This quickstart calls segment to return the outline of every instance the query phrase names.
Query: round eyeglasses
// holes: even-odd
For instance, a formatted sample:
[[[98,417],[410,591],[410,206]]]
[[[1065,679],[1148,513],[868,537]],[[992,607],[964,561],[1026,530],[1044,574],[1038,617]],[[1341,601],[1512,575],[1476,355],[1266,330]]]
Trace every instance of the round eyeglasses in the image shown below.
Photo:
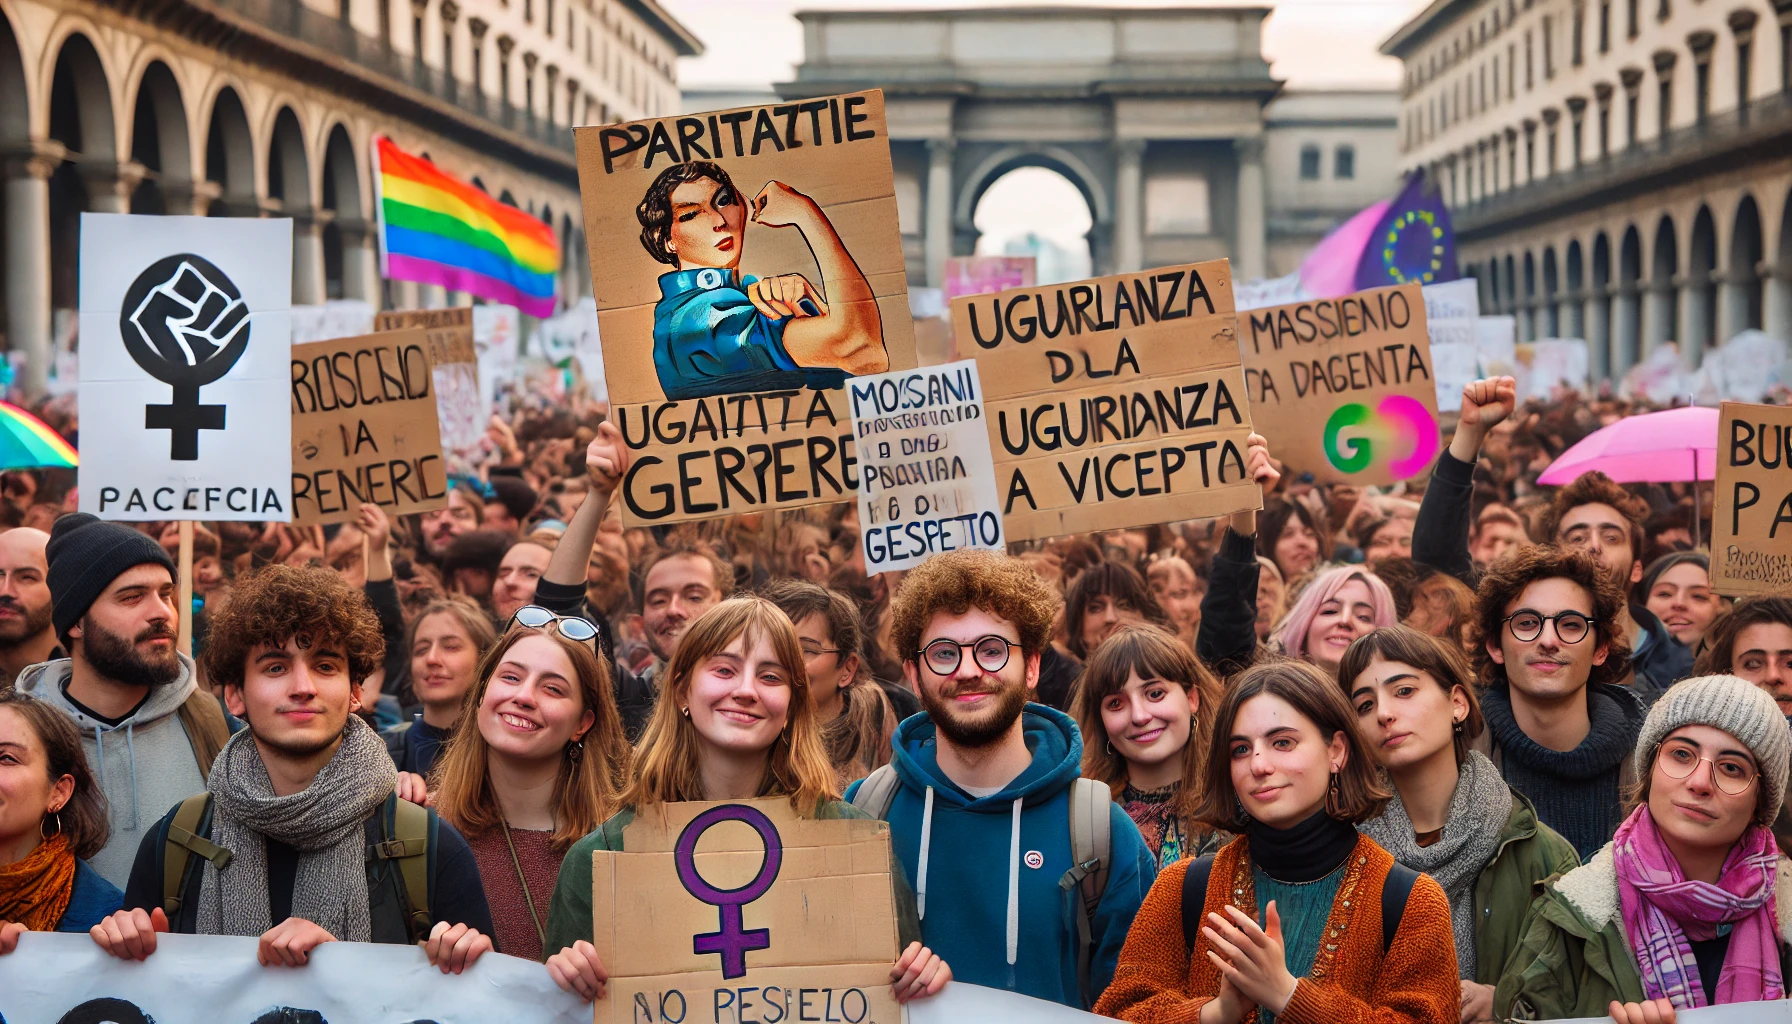
[[[1002,670],[1010,660],[1010,648],[1021,645],[1000,636],[988,635],[971,642],[960,642],[943,638],[930,642],[917,654],[925,665],[936,675],[949,676],[957,672],[961,664],[963,650],[969,649],[975,664],[984,672],[993,674]]]
[[[551,626],[563,636],[576,642],[589,643],[595,651],[598,632],[596,626],[588,620],[575,616],[561,616],[539,605],[525,605],[515,612],[506,626],[518,625],[538,629]]]
[[[1553,623],[1556,637],[1565,644],[1577,644],[1589,634],[1596,620],[1575,611],[1565,611],[1549,616],[1527,609],[1521,609],[1504,620],[1515,639],[1524,642],[1536,641],[1541,635],[1545,623]]]
[[[1731,796],[1739,796],[1747,792],[1754,784],[1759,774],[1754,764],[1747,758],[1737,754],[1721,754],[1715,758],[1705,757],[1697,746],[1682,740],[1670,740],[1663,744],[1657,755],[1656,763],[1669,778],[1683,780],[1693,775],[1701,762],[1710,762],[1712,766],[1712,781],[1719,790]]]

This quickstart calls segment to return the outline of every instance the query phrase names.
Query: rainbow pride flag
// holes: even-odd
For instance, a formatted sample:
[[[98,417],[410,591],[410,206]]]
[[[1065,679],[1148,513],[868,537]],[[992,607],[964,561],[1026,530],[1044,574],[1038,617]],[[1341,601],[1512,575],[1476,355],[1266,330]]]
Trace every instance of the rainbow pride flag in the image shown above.
[[[475,187],[441,171],[430,161],[407,153],[382,136],[375,139],[375,180],[378,186],[382,269],[385,278],[439,285],[516,307],[523,313],[545,319],[555,310],[555,274],[559,264],[559,250],[553,228],[524,211],[502,203]]]

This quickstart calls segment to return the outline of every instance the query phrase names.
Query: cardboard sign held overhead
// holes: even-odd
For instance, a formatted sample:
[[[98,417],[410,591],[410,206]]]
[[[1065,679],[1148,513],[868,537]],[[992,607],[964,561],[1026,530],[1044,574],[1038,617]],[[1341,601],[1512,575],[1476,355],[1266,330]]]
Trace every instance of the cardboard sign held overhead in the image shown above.
[[[378,504],[391,516],[443,508],[447,502],[446,474],[427,336],[422,328],[412,328],[292,347],[291,408],[293,521],[301,526],[354,520],[363,501]]]
[[[473,306],[456,308],[382,311],[376,317],[375,331],[381,332],[409,328],[425,328],[436,398],[442,448],[465,458],[473,455],[483,436],[489,405],[482,397],[479,380]]]
[[[1437,395],[1421,287],[1415,283],[1361,292],[1335,299],[1311,300],[1241,314],[1243,360],[1255,422],[1275,455],[1296,474],[1311,472],[1318,481],[1383,486],[1426,473],[1440,448]]]
[[[727,803],[670,803],[647,808],[623,830],[625,851],[593,853],[594,947],[610,974],[608,997],[595,1003],[597,1024],[638,1022],[845,1021],[860,1024],[901,1024],[902,1012],[889,993],[889,972],[898,952],[888,824],[877,820],[812,820],[797,818],[786,798]]]
[[[1733,596],[1764,593],[1792,594],[1792,408],[1725,402],[1720,408],[1712,545],[1711,585],[1721,593]]]
[[[851,499],[858,484],[844,384],[851,376],[913,368],[915,355],[882,92],[876,91],[575,130],[582,200],[608,388],[616,423],[636,456],[621,489],[623,520],[631,527]]]
[[[1229,265],[1224,260],[954,300],[951,306],[959,351],[975,356],[983,386],[1007,540],[1021,540],[1216,516],[1261,506],[1260,489],[1245,476],[1244,457],[1252,420],[1240,364]]]

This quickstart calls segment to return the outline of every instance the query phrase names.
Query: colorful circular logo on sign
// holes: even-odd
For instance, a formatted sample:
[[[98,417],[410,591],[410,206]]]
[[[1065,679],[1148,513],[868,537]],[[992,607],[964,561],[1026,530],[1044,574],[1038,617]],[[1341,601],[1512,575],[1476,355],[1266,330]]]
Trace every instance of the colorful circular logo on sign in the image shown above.
[[[1434,284],[1443,267],[1445,252],[1445,233],[1434,212],[1429,210],[1413,210],[1397,215],[1389,229],[1381,255],[1383,265],[1391,280],[1397,283],[1418,282],[1422,284]]]
[[[1403,395],[1391,395],[1382,399],[1373,411],[1366,405],[1359,403],[1345,404],[1336,409],[1326,423],[1323,436],[1323,449],[1328,462],[1339,472],[1354,474],[1364,472],[1380,461],[1396,479],[1419,474],[1430,462],[1440,447],[1438,424],[1434,416],[1416,399]]]

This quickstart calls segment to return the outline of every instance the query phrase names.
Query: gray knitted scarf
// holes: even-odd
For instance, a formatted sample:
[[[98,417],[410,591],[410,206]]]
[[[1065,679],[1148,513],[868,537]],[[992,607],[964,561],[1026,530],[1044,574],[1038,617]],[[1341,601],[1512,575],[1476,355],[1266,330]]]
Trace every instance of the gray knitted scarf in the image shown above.
[[[1389,852],[1402,865],[1431,876],[1441,886],[1448,899],[1461,979],[1476,978],[1475,920],[1473,902],[1476,879],[1497,851],[1500,834],[1514,806],[1511,791],[1489,758],[1473,750],[1459,769],[1458,780],[1450,805],[1447,823],[1439,840],[1427,848],[1418,846],[1414,826],[1396,790],[1383,816],[1364,823],[1359,828]]]
[[[238,732],[219,753],[207,784],[213,796],[212,841],[232,851],[233,858],[223,872],[207,861],[199,893],[198,932],[212,935],[259,936],[271,927],[265,837],[297,849],[300,853],[292,900],[292,915],[313,922],[341,941],[371,941],[369,897],[366,881],[364,823],[395,789],[397,772],[381,738],[358,717],[350,715],[338,751],[303,792],[277,797],[262,758],[247,729]]]

